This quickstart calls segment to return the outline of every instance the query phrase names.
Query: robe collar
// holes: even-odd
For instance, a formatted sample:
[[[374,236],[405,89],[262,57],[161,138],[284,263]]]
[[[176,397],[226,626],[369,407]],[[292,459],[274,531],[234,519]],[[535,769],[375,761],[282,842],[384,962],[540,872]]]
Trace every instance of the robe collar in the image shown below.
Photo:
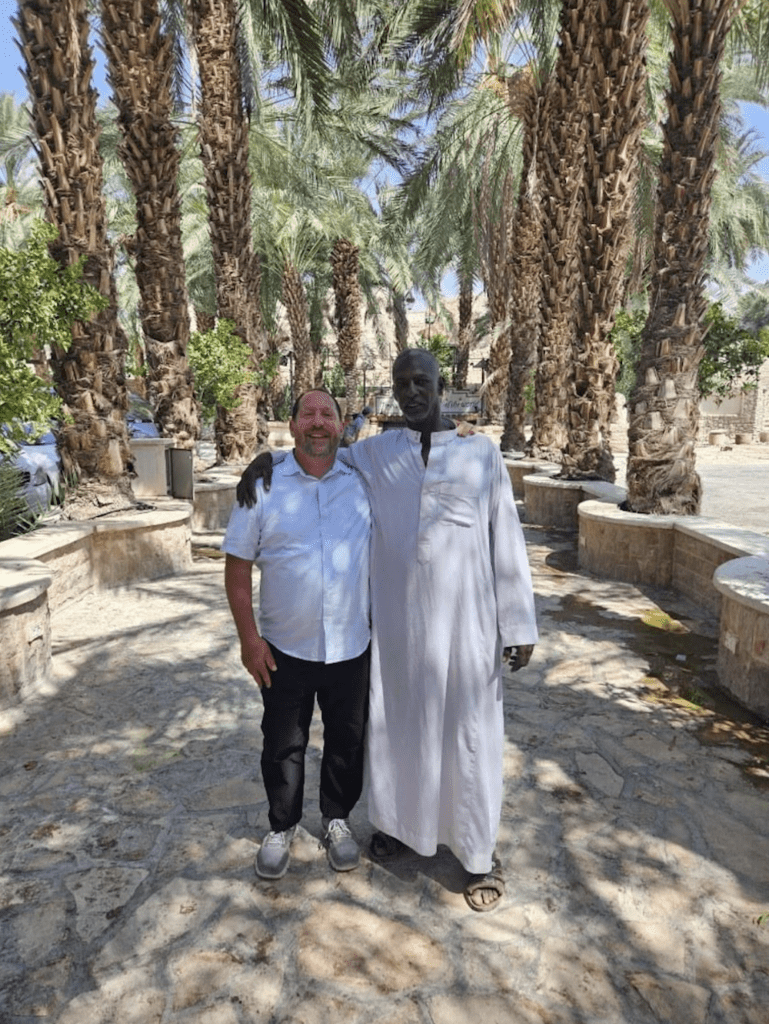
[[[456,426],[452,430],[440,431],[431,433],[431,446],[448,443],[455,439],[458,435]],[[410,429],[411,428],[404,428],[406,436],[410,442],[421,446],[421,432]]]

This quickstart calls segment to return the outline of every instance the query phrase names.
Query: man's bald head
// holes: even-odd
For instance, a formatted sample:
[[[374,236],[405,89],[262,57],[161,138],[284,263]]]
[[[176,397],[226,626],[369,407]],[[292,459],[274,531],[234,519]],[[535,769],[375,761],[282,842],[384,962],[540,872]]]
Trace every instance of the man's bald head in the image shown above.
[[[444,383],[437,359],[426,349],[412,348],[399,353],[392,366],[393,393],[405,417],[409,428],[421,431],[435,431],[441,428],[441,399]]]

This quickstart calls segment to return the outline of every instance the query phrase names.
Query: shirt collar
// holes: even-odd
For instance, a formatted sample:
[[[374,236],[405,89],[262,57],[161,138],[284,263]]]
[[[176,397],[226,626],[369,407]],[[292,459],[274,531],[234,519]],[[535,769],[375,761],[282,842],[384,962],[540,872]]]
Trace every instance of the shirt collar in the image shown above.
[[[352,468],[338,458],[338,453],[332,466],[323,477],[318,478],[308,473],[301,467],[296,459],[292,448],[288,453],[286,458],[283,462],[278,464],[283,470],[284,476],[297,475],[305,477],[312,480],[325,480],[339,473],[348,474],[353,472]]]

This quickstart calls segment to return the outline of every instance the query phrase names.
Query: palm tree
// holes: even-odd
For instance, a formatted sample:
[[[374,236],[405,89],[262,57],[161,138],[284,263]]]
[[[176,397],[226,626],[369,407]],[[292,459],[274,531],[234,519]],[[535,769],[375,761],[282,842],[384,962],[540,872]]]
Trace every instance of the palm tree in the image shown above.
[[[512,76],[506,81],[512,105],[521,125],[522,149],[522,164],[517,203],[511,230],[509,343],[510,351],[505,408],[504,428],[500,441],[502,451],[521,451],[525,449],[526,389],[536,359],[541,329],[539,272],[542,256],[542,238],[540,208],[542,199],[537,171],[536,151],[543,90],[534,66]]]
[[[650,313],[643,332],[636,385],[628,402],[629,420],[628,507],[635,512],[697,514],[700,505],[702,484],[694,466],[698,413],[697,373],[702,354],[702,322],[706,307],[704,277],[708,246],[708,227],[721,112],[720,70],[727,34],[740,5],[739,0],[667,0],[671,23],[670,87],[668,93],[668,116],[663,126],[663,154],[659,172]]]
[[[461,266],[458,276],[458,307],[457,346],[453,382],[453,386],[458,389],[464,389],[467,385],[467,376],[469,365],[469,355],[472,342],[473,326],[472,322],[474,277]]]
[[[537,173],[543,198],[541,209],[545,256],[542,269],[542,327],[535,381],[533,431],[526,451],[535,456],[559,461],[566,441],[563,412],[568,402],[567,391],[568,369],[575,329],[574,304],[578,292],[581,267],[578,250],[580,227],[584,219],[584,153],[588,119],[586,77],[588,70],[586,62],[579,59],[584,46],[590,45],[596,26],[595,4],[582,4],[579,0],[563,0],[560,17],[560,39],[558,56],[553,73],[546,81],[537,150]]]
[[[74,324],[72,346],[66,351],[53,351],[51,361],[54,381],[69,416],[57,433],[65,472],[77,475],[86,493],[101,502],[131,499],[127,467],[129,451],[125,419],[127,403],[124,373],[125,337],[118,327],[112,251],[108,241],[102,185],[102,164],[97,145],[96,94],[91,82],[94,63],[88,41],[89,27],[85,0],[24,0],[15,21],[26,66],[25,74],[30,92],[33,127],[45,194],[47,219],[58,229],[58,239],[51,244],[51,254],[64,266],[84,258],[84,280],[98,289],[107,301],[105,309],[88,323]]]
[[[17,248],[26,237],[33,220],[43,215],[43,199],[37,179],[37,170],[35,156],[29,136],[30,114],[25,105],[16,104],[12,94],[0,94],[0,245],[7,248]]]
[[[161,435],[173,438],[177,447],[191,448],[199,434],[199,414],[194,398],[187,353],[190,331],[189,308],[182,243],[179,180],[180,151],[172,116],[171,80],[174,68],[171,39],[163,33],[156,0],[144,0],[138,6],[131,0],[102,0],[102,37],[108,61],[108,79],[114,91],[123,143],[119,150],[134,193],[136,226],[131,245],[141,302],[140,311],[147,357],[149,393]]]
[[[502,423],[510,355],[509,326],[507,317],[510,287],[510,268],[509,257],[511,245],[510,230],[515,192],[513,169],[507,169],[495,197],[491,193],[487,178],[491,168],[487,165],[478,201],[476,220],[481,235],[480,242],[481,269],[487,295],[491,338],[488,371],[484,399],[487,416],[492,423]],[[493,143],[488,147],[493,150]]]
[[[575,295],[575,318],[568,388],[567,440],[563,456],[563,475],[569,478],[593,477],[613,481],[616,473],[608,441],[615,397],[614,386],[618,365],[609,336],[624,287],[636,189],[639,137],[645,121],[646,77],[645,71],[647,0],[615,0],[597,5],[594,34],[588,33],[581,58],[586,65],[581,103],[587,122],[583,160],[585,212],[579,227],[578,251],[581,287]]]
[[[359,278],[359,248],[347,239],[339,238],[334,243],[330,257],[333,273],[333,285],[335,300],[334,316],[340,364],[345,376],[346,407],[349,412],[353,411],[356,402],[359,376],[357,367],[361,338],[361,292]]]
[[[233,321],[237,333],[249,347],[251,368],[256,369],[264,347],[260,301],[260,265],[251,241],[251,179],[248,165],[249,145],[249,124],[243,102],[242,79],[235,0],[195,0],[190,7],[200,77],[201,99],[199,114],[200,145],[205,175],[215,278],[218,316]],[[267,429],[257,412],[258,393],[254,384],[243,384],[237,390],[238,406],[232,411],[219,408],[215,425],[217,454],[222,461],[246,461],[267,435]]]

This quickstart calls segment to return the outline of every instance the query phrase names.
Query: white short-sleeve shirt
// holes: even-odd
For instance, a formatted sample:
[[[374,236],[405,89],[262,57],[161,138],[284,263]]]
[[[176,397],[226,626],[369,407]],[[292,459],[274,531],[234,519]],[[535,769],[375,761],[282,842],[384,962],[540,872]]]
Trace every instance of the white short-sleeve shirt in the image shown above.
[[[370,642],[369,558],[371,515],[365,488],[358,472],[338,459],[321,479],[304,472],[292,453],[274,467],[271,488],[265,493],[261,479],[257,485],[257,504],[251,509],[234,505],[221,549],[230,555],[257,563],[261,573],[257,624],[261,635],[284,653],[308,661],[333,663],[359,656]]]

